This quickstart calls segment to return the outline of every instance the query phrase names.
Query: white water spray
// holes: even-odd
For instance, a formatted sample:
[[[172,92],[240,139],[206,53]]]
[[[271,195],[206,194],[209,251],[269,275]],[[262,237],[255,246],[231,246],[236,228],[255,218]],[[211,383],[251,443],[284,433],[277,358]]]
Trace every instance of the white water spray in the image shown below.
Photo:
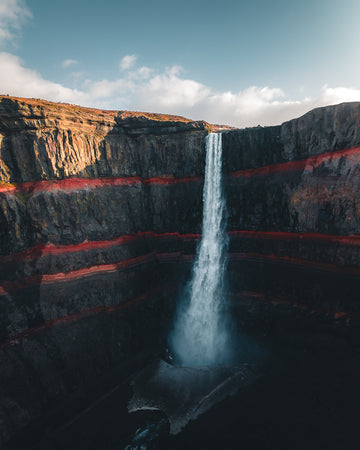
[[[229,357],[228,321],[224,303],[224,294],[225,254],[228,240],[225,231],[225,202],[222,191],[222,138],[221,133],[211,133],[206,138],[206,162],[205,179],[203,195],[203,213],[202,238],[198,248],[189,286],[189,297],[179,306],[176,320],[170,342],[173,352],[183,366],[195,366],[219,364],[226,363]]]

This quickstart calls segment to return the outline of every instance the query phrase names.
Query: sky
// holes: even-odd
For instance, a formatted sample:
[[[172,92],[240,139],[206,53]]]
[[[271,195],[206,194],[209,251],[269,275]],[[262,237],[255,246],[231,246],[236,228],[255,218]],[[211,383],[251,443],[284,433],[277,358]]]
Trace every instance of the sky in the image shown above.
[[[348,101],[360,101],[360,34],[357,27],[360,14],[360,0],[221,0],[183,0],[177,3],[166,0],[64,0],[57,2],[46,0],[0,0],[0,93],[72,103],[104,109],[147,111],[182,115],[193,119],[241,127],[275,125],[299,116],[316,107]]]

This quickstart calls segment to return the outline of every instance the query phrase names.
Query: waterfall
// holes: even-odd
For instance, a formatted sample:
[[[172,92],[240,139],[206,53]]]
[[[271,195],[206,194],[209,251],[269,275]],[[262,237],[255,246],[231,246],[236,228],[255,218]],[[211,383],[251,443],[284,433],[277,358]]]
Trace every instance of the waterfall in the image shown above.
[[[203,212],[202,237],[198,247],[191,278],[186,290],[187,291],[179,305],[173,331],[170,337],[170,345],[175,357],[182,366],[196,366],[226,363],[229,357],[228,323],[224,300],[224,278],[226,266],[225,254],[228,240],[225,230],[226,225],[225,214],[225,201],[222,190],[222,133],[211,133],[206,138],[206,159],[205,180],[203,194]]]

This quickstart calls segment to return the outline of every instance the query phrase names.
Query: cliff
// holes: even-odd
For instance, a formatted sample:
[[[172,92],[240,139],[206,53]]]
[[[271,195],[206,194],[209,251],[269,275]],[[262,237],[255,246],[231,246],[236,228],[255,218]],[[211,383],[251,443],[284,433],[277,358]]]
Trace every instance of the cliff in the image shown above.
[[[228,226],[231,237],[230,253],[232,257],[230,268],[232,287],[243,321],[254,309],[255,313],[260,307],[269,322],[275,306],[280,314],[303,313],[322,322],[331,317],[356,324],[359,311],[358,299],[360,267],[360,205],[359,201],[360,141],[360,103],[347,103],[316,109],[299,118],[274,127],[230,131],[223,134],[224,163],[227,176],[226,186],[229,215]],[[300,325],[291,321],[291,314],[281,326],[295,327]],[[280,325],[275,318],[270,326],[274,329]]]
[[[223,131],[224,179],[228,210],[229,252],[229,289],[235,314],[245,327],[272,333],[311,322],[315,327],[348,328],[356,325],[359,308],[357,298],[360,277],[359,234],[360,103],[350,103],[315,110],[298,119],[273,127],[238,130],[167,115],[119,111],[103,111],[35,100],[0,97],[0,354],[0,445],[21,429],[79,395],[85,398],[89,389],[106,384],[107,374],[117,375],[130,360],[146,357],[164,342],[177,295],[188,275],[201,231],[202,211],[202,192],[205,158],[205,137],[209,131]]]
[[[182,254],[193,253],[202,218],[202,184],[205,160],[205,137],[211,127],[204,122],[194,122],[181,117],[146,113],[102,111],[40,101],[2,97],[0,104],[0,347],[2,364],[0,370],[0,444],[35,418],[40,417],[56,403],[61,404],[86,387],[103,384],[105,378],[123,368],[123,364],[160,345],[153,344],[165,336],[165,327],[174,302],[170,300],[178,283],[174,281],[174,262],[181,260]]]

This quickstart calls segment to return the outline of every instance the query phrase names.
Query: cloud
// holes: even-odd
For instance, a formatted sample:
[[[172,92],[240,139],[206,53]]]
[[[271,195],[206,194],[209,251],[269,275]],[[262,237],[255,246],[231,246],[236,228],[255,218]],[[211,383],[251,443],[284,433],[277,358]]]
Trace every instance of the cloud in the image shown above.
[[[123,57],[119,65],[120,70],[122,71],[127,70],[133,67],[137,59],[136,55],[127,55]]]
[[[61,67],[64,68],[64,69],[76,64],[78,64],[78,61],[73,59],[65,59],[67,60],[63,60],[61,64]]]
[[[287,99],[285,94],[280,88],[260,87],[252,86],[236,93],[227,92],[211,95],[208,102],[209,107],[207,111],[209,121],[219,123],[219,119],[223,123],[241,127],[261,125],[274,125],[298,116],[303,114],[311,108],[311,99],[307,98],[300,100],[295,100]]]
[[[146,79],[150,77],[150,76],[154,71],[154,70],[148,67],[144,66],[128,73],[128,77],[135,80]]]
[[[336,103],[348,101],[360,101],[360,89],[352,88],[341,87],[331,88],[326,85],[322,88],[322,92],[318,100],[319,106]]]
[[[95,99],[99,99],[111,97],[124,92],[133,90],[134,86],[132,81],[128,79],[121,78],[116,80],[112,81],[105,79],[100,81],[94,82],[90,80],[85,82],[84,86],[90,98]]]
[[[84,73],[82,72],[71,72],[70,76],[74,78],[72,79],[78,79],[82,77],[83,77]]]
[[[17,56],[3,52],[0,55],[0,84],[2,93],[17,96],[42,98],[50,100],[77,103],[81,103],[87,101],[88,97],[82,92],[62,86],[62,85],[45,79],[37,72],[31,69],[24,67],[23,62]]]
[[[13,41],[17,36],[20,31],[20,29],[23,24],[27,19],[32,17],[31,13],[23,0],[0,0],[0,44]]]
[[[173,111],[177,109],[190,109],[200,102],[204,101],[209,95],[211,91],[206,86],[191,79],[185,79],[180,76],[182,68],[178,66],[174,66],[166,69],[164,73],[153,76],[136,91],[136,101],[139,105],[143,105],[148,108],[153,108],[162,110],[170,108]]]
[[[20,58],[9,53],[0,53],[0,84],[2,93],[17,96],[32,97],[102,108],[139,110],[183,115],[195,119],[203,119],[212,123],[227,124],[241,127],[261,125],[274,125],[299,116],[316,107],[348,101],[360,101],[360,89],[348,87],[335,87],[323,86],[315,98],[305,97],[301,99],[290,99],[281,88],[252,86],[234,93],[230,91],[217,92],[210,87],[184,76],[181,66],[173,66],[161,71],[146,67],[126,71],[122,76],[111,80],[83,80],[81,72],[77,74],[76,83],[79,89],[73,89],[46,79],[38,72],[26,67]]]

